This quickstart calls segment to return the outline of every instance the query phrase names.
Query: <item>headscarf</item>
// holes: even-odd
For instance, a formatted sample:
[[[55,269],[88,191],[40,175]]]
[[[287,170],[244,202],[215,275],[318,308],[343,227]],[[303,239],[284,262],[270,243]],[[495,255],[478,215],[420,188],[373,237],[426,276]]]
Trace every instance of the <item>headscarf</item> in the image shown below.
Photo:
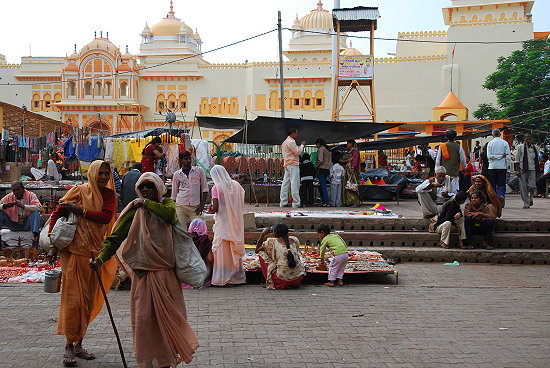
[[[208,236],[208,230],[205,222],[201,219],[194,219],[189,226],[188,231],[192,238],[194,243],[202,257],[205,262],[207,262],[207,258],[212,248],[212,242]]]
[[[206,235],[208,234],[208,230],[205,222],[201,219],[194,219],[190,224],[188,230],[189,234],[195,233],[199,235]]]
[[[211,176],[218,192],[219,197],[218,199],[219,207],[218,211],[215,215],[214,234],[214,249],[221,243],[217,241],[218,239],[230,242],[234,262],[236,266],[241,262],[240,260],[244,255],[244,221],[243,217],[244,197],[244,190],[239,183],[231,179],[225,168],[220,165],[214,165],[210,171]]]
[[[173,268],[175,263],[172,236],[172,224],[166,222],[156,215],[142,207],[137,209],[132,221],[127,237],[122,244],[117,254],[122,261],[123,266],[127,270],[126,264],[133,270],[137,269],[142,270],[155,271]],[[158,175],[151,172],[147,172],[142,174],[136,184],[136,192],[139,198],[144,198],[138,188],[142,183],[149,182],[154,184],[158,193],[158,201],[161,202],[163,196],[166,192],[166,186],[162,180]],[[120,217],[121,220],[126,212],[134,206],[132,201],[124,210]]]
[[[467,191],[467,195],[468,193],[469,197],[474,190],[479,190],[483,193],[484,197],[484,202],[493,206],[495,210],[497,217],[500,218],[502,214],[502,210],[500,201],[497,195],[492,186],[486,177],[482,175],[478,175],[472,178],[472,181],[475,178],[480,178],[484,183],[484,188],[480,189],[477,189],[474,183]]]
[[[91,163],[88,172],[88,183],[74,187],[66,193],[64,197],[60,199],[59,203],[69,202],[74,203],[90,211],[101,211],[103,207],[103,197],[98,185],[98,180],[100,167],[104,164],[108,165],[110,177],[106,187],[114,192],[114,182],[110,164],[102,160],[96,160]],[[115,203],[114,213],[111,221],[107,224],[101,224],[90,220],[85,217],[79,217],[77,229],[73,242],[69,245],[68,250],[72,253],[88,257],[90,256],[90,250],[96,252],[100,252],[104,239],[110,234],[116,219],[117,208]]]

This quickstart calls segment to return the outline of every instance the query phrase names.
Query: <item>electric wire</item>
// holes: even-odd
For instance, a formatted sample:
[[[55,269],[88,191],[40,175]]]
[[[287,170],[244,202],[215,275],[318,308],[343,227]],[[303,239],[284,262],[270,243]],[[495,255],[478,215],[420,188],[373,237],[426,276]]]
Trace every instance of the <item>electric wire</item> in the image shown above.
[[[138,67],[138,71],[151,69],[154,68],[175,63],[220,50],[261,37],[278,30],[273,28],[272,30],[268,31],[252,36],[209,50],[195,54],[161,63],[156,64],[149,66]],[[0,86],[17,86],[40,85],[46,85],[68,83],[68,80],[64,81],[56,81],[37,83],[0,83]],[[118,72],[96,76],[94,76],[87,78],[82,78],[78,77],[77,81],[99,79],[132,73],[135,71],[126,71],[120,72],[116,71]]]

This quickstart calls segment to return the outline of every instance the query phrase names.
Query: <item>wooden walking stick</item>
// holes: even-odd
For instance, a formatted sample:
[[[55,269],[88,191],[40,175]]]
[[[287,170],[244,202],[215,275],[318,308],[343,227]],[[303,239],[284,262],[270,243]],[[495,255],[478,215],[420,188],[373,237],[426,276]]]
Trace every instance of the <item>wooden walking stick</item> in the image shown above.
[[[110,306],[102,281],[101,276],[98,269],[94,267],[94,270],[98,279],[99,284],[103,295],[110,319],[113,328],[117,341],[124,368],[127,368],[127,364],[125,359],[123,350],[120,338],[116,327]],[[91,250],[91,260],[95,259],[92,251]]]

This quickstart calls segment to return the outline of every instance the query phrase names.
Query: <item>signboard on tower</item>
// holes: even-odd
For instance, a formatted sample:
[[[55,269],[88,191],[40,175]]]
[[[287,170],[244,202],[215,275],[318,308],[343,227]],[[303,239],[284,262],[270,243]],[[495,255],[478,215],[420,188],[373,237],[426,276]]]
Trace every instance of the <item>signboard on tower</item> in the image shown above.
[[[374,58],[371,56],[340,56],[338,63],[338,75],[339,79],[347,79],[368,80],[372,80],[374,75],[373,64]]]

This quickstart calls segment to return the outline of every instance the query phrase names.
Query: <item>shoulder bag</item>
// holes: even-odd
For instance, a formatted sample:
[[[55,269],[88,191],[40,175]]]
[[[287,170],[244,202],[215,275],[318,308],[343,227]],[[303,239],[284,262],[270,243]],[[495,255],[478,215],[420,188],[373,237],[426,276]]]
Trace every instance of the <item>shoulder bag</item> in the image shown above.
[[[185,283],[193,287],[202,287],[207,274],[207,268],[202,258],[191,237],[186,232],[180,223],[178,222],[172,226],[172,235],[175,260],[175,270],[178,281]]]
[[[78,219],[77,215],[71,212],[66,216],[60,217],[56,222],[49,237],[51,244],[60,250],[61,250],[68,246],[73,240],[77,229],[78,223]]]

